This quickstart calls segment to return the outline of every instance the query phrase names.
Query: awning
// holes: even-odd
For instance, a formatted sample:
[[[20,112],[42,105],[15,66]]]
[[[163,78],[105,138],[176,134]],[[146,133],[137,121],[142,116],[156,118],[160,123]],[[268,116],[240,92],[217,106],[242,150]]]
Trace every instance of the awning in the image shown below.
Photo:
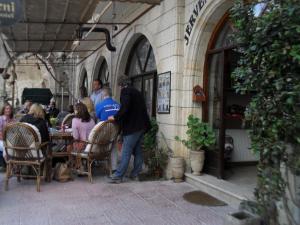
[[[51,99],[53,96],[50,89],[46,88],[24,88],[22,95],[22,103],[23,105],[26,100],[30,100],[34,103],[37,103],[45,105],[47,105],[49,104]]]
[[[96,24],[99,27],[116,24],[121,24],[125,25],[132,20],[133,14],[131,10],[142,11],[145,6],[150,4],[152,5],[159,4],[161,0],[121,0],[117,1],[97,0],[22,0],[22,7],[23,13],[21,21],[10,27],[6,27],[0,28],[0,30],[5,36],[5,41],[9,46],[13,54],[18,54],[27,52],[30,53],[47,55],[50,52],[65,52],[72,51],[72,44],[77,38],[77,31],[80,27],[85,26],[91,27]],[[84,40],[91,42],[93,47],[95,43],[101,42],[105,42],[105,34],[97,34],[95,37],[91,36],[90,40]],[[99,18],[92,20],[93,15],[99,16]],[[78,51],[86,51],[82,49]],[[88,51],[93,49],[86,49]]]

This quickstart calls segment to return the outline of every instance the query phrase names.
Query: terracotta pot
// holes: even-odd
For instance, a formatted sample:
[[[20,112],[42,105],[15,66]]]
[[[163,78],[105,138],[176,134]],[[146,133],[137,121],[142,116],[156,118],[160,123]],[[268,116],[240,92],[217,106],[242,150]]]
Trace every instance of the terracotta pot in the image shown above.
[[[174,182],[181,182],[183,181],[184,169],[184,159],[181,157],[171,157],[170,159],[170,163],[172,171],[172,177],[174,178]]]
[[[203,150],[199,150],[201,151],[190,151],[190,158],[191,162],[192,174],[197,176],[201,175],[201,174],[203,167],[204,163],[205,155]]]

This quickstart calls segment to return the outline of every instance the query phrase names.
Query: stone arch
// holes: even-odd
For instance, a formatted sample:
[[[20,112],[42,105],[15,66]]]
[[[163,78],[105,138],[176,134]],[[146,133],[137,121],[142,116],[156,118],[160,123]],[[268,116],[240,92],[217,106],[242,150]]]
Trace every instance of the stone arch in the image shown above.
[[[93,72],[92,77],[90,83],[92,83],[92,81],[98,78],[101,67],[105,61],[109,75],[109,78],[108,83],[111,82],[112,76],[111,66],[110,66],[108,61],[108,57],[104,56],[103,54],[99,54],[97,57],[93,66],[93,70],[92,70]]]
[[[136,42],[141,36],[145,36],[149,42],[152,47],[153,53],[155,59],[157,63],[157,51],[153,35],[144,28],[138,29],[133,29],[131,28],[126,35],[122,44],[120,48],[116,65],[116,71],[115,75],[112,80],[112,84],[115,88],[116,90],[117,86],[117,79],[118,75],[126,73],[125,72],[127,63],[131,50]]]
[[[205,60],[205,54],[207,50],[212,33],[219,22],[222,18],[228,11],[233,5],[233,2],[228,0],[222,0],[220,1],[209,1],[202,10],[202,14],[198,17],[202,19],[200,19],[196,22],[194,26],[192,36],[191,34],[189,44],[185,51],[185,63],[184,74],[189,75],[193,75],[202,77],[204,68]],[[201,79],[201,84],[203,81]]]

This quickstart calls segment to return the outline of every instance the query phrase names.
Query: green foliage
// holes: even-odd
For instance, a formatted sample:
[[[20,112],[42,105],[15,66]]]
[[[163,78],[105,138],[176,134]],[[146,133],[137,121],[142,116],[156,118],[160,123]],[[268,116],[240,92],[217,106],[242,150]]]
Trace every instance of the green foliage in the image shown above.
[[[156,174],[158,170],[161,174],[159,176],[163,175],[162,174],[162,171],[166,168],[168,160],[168,154],[166,150],[162,148],[155,148],[153,152],[152,150],[150,156],[148,159],[146,164],[148,165],[149,173],[152,175]]]
[[[188,138],[186,139],[188,140],[184,140],[180,139],[177,135],[175,138],[177,141],[181,141],[188,149],[195,151],[206,150],[210,148],[207,148],[213,145],[214,145],[216,141],[215,134],[211,128],[208,123],[201,122],[200,119],[192,115],[189,115],[187,124],[188,128],[186,133]]]
[[[151,120],[151,128],[144,136],[143,145],[145,158],[145,162],[148,167],[150,176],[151,175],[153,175],[158,171],[162,172],[165,168],[167,164],[168,158],[168,152],[162,148],[158,148],[157,139],[157,133],[159,129],[157,122],[153,117]]]
[[[252,150],[260,155],[260,161],[258,167],[258,188],[255,193],[262,213],[266,213],[269,208],[278,200],[284,196],[285,188],[285,183],[280,171],[280,165],[285,164],[295,172],[299,172],[300,168],[299,154],[295,149],[299,149],[300,139],[300,71],[300,7],[299,0],[286,0],[282,1],[276,0],[253,1],[249,4],[245,4],[240,0],[236,0],[233,8],[231,11],[231,18],[237,31],[232,35],[238,47],[237,49],[241,54],[239,65],[232,75],[236,84],[235,87],[238,92],[243,93],[256,89],[258,93],[252,98],[251,102],[246,111],[246,120],[250,122],[252,128],[250,132],[252,143]],[[257,17],[254,14],[253,6],[259,2],[263,2],[267,4],[267,8],[261,16]],[[287,151],[287,145],[292,146],[292,152]]]
[[[50,124],[53,126],[51,127],[55,127],[57,123],[57,118],[53,117],[50,118]]]
[[[143,142],[144,150],[149,151],[150,151],[155,148],[156,148],[157,144],[157,133],[159,128],[157,123],[155,119],[153,117],[150,122],[151,122],[151,128],[144,136]]]

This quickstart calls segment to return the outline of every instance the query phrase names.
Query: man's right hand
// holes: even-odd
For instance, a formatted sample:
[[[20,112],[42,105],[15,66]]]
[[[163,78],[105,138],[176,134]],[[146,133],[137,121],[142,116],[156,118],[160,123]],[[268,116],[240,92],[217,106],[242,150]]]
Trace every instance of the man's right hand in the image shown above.
[[[109,116],[108,119],[108,121],[114,121],[114,119],[115,121],[114,116]]]

